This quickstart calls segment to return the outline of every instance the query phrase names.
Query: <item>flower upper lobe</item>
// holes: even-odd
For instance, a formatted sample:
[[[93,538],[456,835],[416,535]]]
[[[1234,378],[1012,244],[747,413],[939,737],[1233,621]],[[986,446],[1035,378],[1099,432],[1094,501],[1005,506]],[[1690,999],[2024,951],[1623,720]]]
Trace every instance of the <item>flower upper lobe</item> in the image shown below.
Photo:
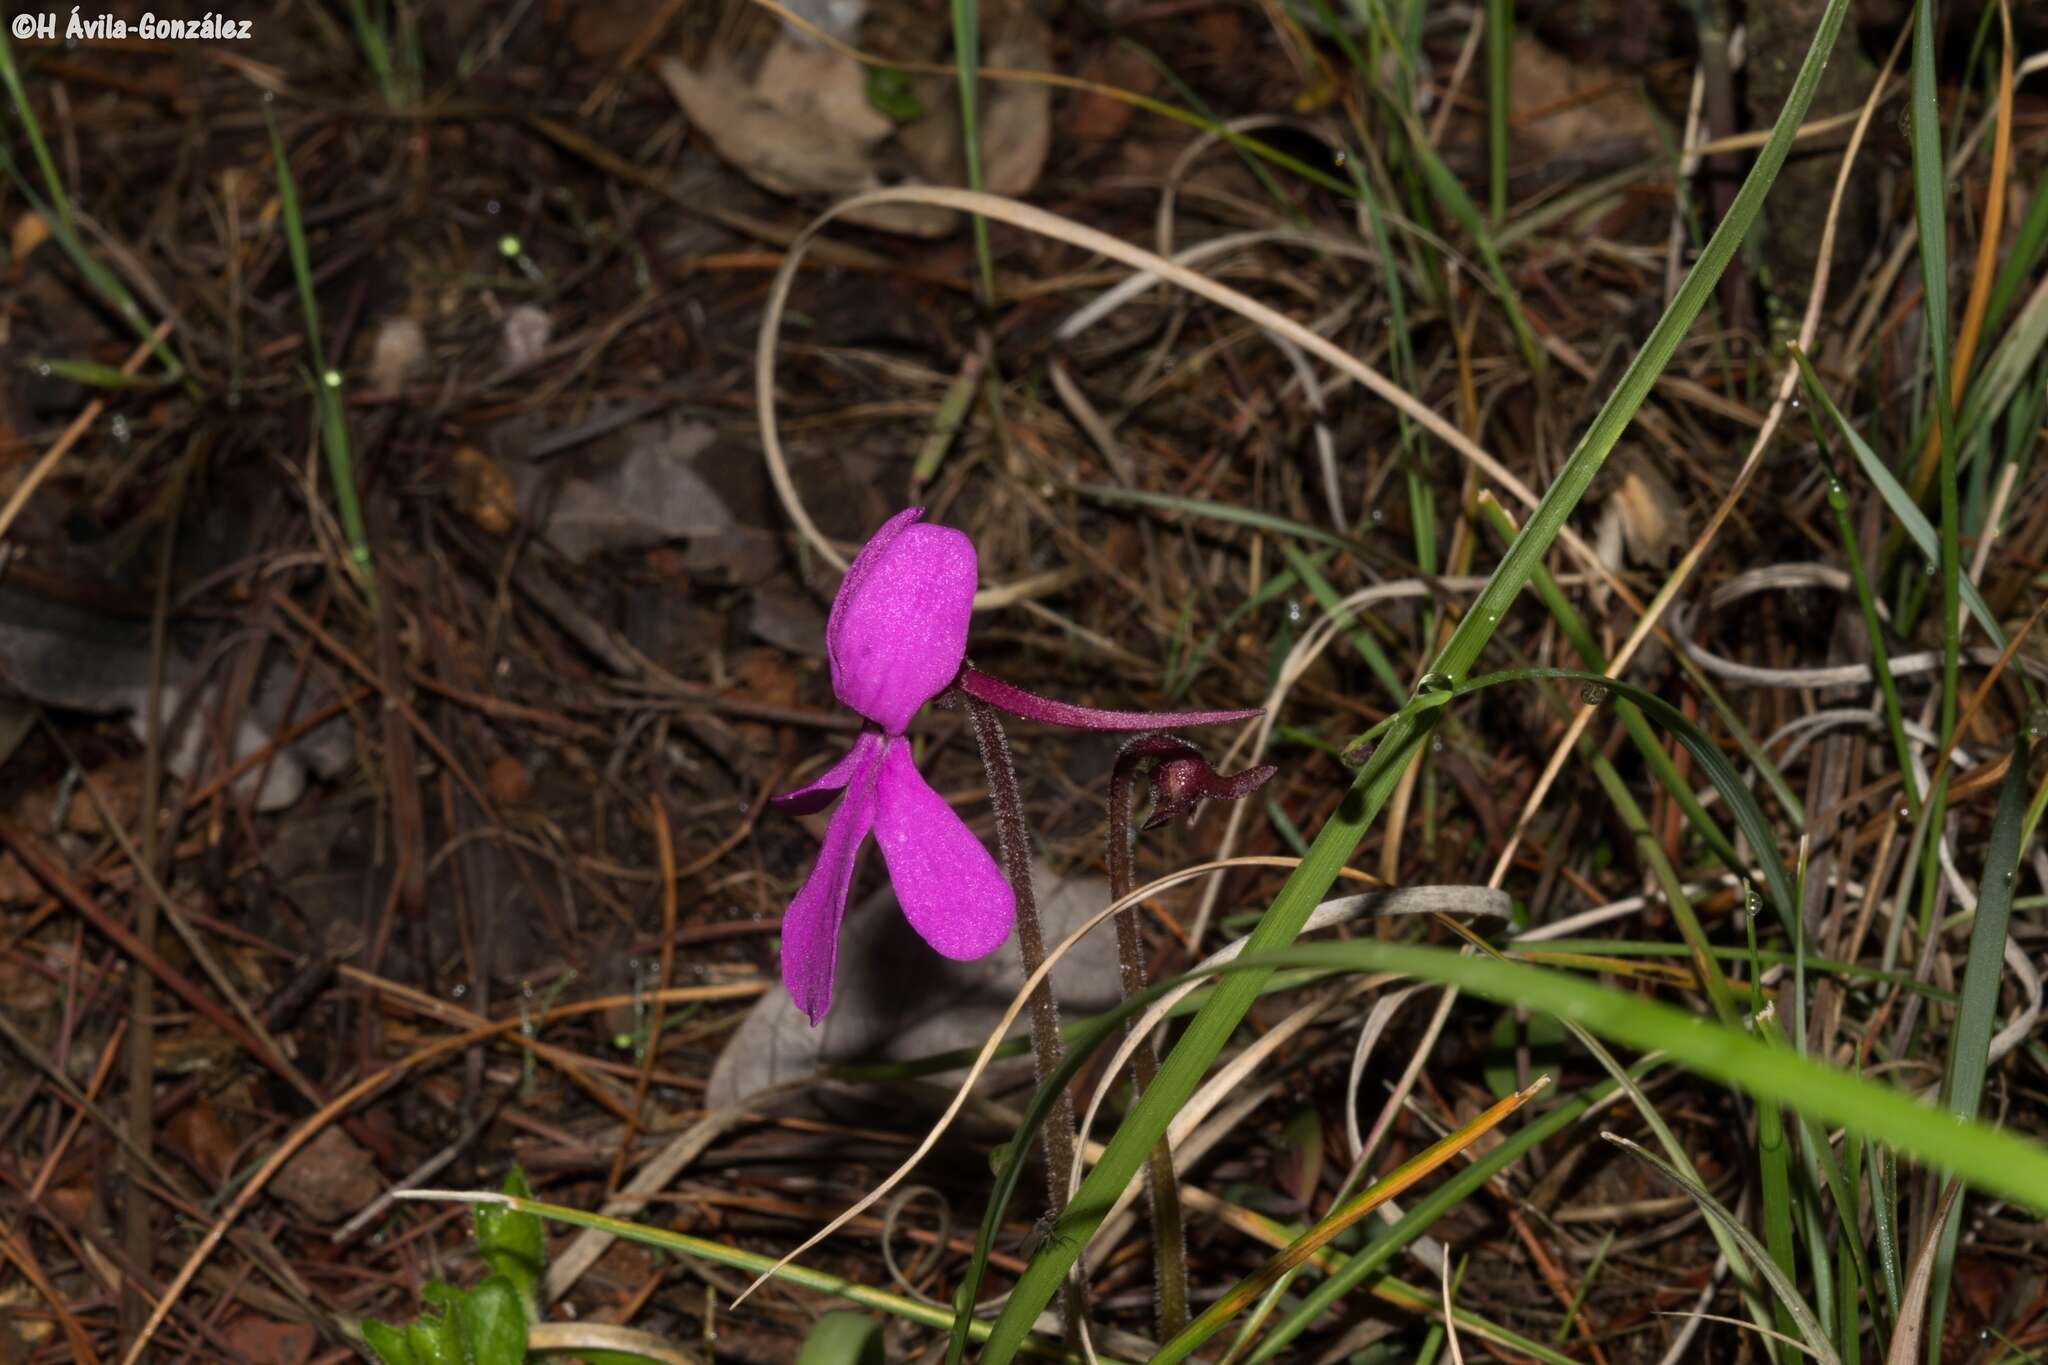
[[[978,565],[971,540],[957,529],[917,524],[922,509],[910,509],[887,522],[854,561],[835,599],[827,630],[827,650],[834,691],[842,702],[892,735],[901,735],[918,708],[954,682],[962,667]]]

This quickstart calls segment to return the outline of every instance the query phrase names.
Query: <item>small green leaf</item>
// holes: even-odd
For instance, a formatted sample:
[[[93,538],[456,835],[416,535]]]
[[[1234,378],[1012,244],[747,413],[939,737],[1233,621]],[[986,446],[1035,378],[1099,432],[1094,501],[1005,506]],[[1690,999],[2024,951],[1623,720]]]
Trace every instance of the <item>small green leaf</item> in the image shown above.
[[[464,1292],[445,1281],[434,1279],[425,1283],[419,1291],[422,1303],[443,1313],[452,1314],[457,1310],[466,1297]]]
[[[428,1316],[416,1320],[406,1328],[407,1343],[418,1365],[466,1365],[458,1322],[452,1311],[448,1316]]]
[[[821,1317],[806,1339],[797,1360],[797,1365],[883,1365],[885,1357],[881,1321],[864,1314],[850,1311],[834,1311]]]
[[[378,1320],[366,1319],[360,1324],[364,1339],[383,1365],[420,1365],[417,1356],[406,1338],[406,1334]]]
[[[524,1365],[527,1346],[527,1320],[520,1294],[509,1277],[493,1274],[471,1291],[461,1306],[460,1321],[470,1360],[476,1365]]]
[[[909,75],[899,68],[877,65],[867,68],[865,94],[869,104],[878,111],[897,123],[906,123],[922,117],[925,110],[912,85]]]
[[[504,1205],[480,1204],[473,1207],[473,1220],[478,1252],[493,1273],[506,1277],[517,1291],[530,1321],[539,1319],[538,1282],[545,1263],[545,1236],[542,1221],[531,1213]],[[515,1163],[504,1180],[503,1193],[518,1198],[531,1198],[532,1193],[520,1167]]]
[[[175,376],[163,375],[128,375],[118,367],[97,362],[50,357],[38,357],[29,362],[31,368],[59,376],[89,387],[120,390],[161,388],[172,382]]]

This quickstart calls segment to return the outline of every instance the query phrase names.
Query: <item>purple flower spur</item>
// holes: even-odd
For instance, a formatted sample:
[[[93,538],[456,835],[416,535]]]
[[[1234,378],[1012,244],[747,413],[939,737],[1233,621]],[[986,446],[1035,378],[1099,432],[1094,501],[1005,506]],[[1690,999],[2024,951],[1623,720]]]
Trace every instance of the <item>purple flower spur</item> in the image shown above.
[[[1026,719],[1076,728],[1118,731],[1149,730],[1241,720],[1260,714],[1255,710],[1178,712],[1104,711],[1038,697],[965,666],[965,647],[978,574],[975,546],[960,530],[920,523],[923,508],[909,508],[886,522],[854,559],[836,595],[827,625],[827,653],[834,694],[868,722],[849,752],[809,784],[771,799],[790,814],[817,813],[845,792],[829,823],[816,865],[783,916],[781,953],[784,985],[815,1026],[831,1005],[839,934],[860,847],[872,831],[900,905],[917,933],[941,955],[962,960],[985,956],[1009,938],[1015,916],[1014,894],[991,854],[917,770],[905,731],[916,711],[950,686]]]

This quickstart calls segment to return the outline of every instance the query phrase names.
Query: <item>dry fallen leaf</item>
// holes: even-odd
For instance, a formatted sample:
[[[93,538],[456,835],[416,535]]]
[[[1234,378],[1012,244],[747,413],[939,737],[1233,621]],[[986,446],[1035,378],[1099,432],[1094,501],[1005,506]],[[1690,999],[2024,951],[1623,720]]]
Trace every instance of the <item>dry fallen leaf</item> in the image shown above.
[[[1637,566],[1663,568],[1686,544],[1685,508],[1675,489],[1646,457],[1639,455],[1623,458],[1614,487],[1601,509],[1597,549],[1604,563],[1618,568],[1625,546],[1627,559]]]
[[[827,1065],[858,1060],[904,1060],[982,1044],[1024,979],[1015,940],[977,962],[943,959],[916,936],[886,886],[850,911],[842,927],[833,1007],[816,1029],[780,985],[761,997],[720,1055],[706,1091],[706,1107],[722,1107],[782,1081],[813,1075]],[[1054,968],[1052,979],[1058,1003],[1078,1014],[1092,1014],[1112,1007],[1121,998],[1113,928],[1106,923],[1088,936]],[[1058,878],[1041,865],[1036,872],[1043,935],[1048,949],[1110,901],[1106,882],[1096,877]],[[918,983],[915,991],[902,988],[907,974]]]
[[[165,1136],[190,1162],[218,1187],[231,1174],[237,1143],[211,1100],[202,1095],[172,1115],[165,1127]]]
[[[426,337],[419,323],[407,317],[393,317],[382,323],[375,336],[368,368],[373,391],[384,393],[397,391],[420,370],[426,355]]]
[[[508,534],[517,523],[517,499],[511,480],[489,456],[475,447],[464,446],[457,449],[451,458],[454,474],[447,494],[453,506],[479,528],[494,536]]]
[[[695,469],[693,462],[712,445],[717,432],[705,425],[649,423],[628,430],[624,455],[596,468],[565,478],[545,504],[546,520],[540,532],[562,555],[578,563],[607,550],[639,549],[665,541],[724,532],[733,520],[725,505]],[[532,509],[544,471],[540,466],[522,463],[509,469],[522,504]]]
[[[19,267],[29,255],[49,237],[49,230],[45,221],[38,212],[31,210],[23,213],[16,219],[11,236],[11,258]]]
[[[1539,161],[1560,155],[1592,160],[1639,143],[1645,150],[1656,146],[1654,125],[1630,73],[1592,64],[1575,63],[1533,36],[1524,34],[1514,42],[1510,67],[1510,97],[1515,139]]]
[[[728,61],[693,70],[672,57],[657,64],[657,71],[686,114],[720,154],[761,187],[783,195],[839,198],[887,184],[964,183],[959,114],[950,81],[936,79],[920,84],[928,114],[899,131],[867,98],[867,73],[854,58],[783,35],[750,76]],[[987,83],[981,116],[984,187],[995,193],[1020,196],[1036,184],[1050,149],[1050,89],[1042,84],[1007,81]],[[1021,10],[992,22],[986,60],[991,66],[1050,69],[1049,32],[1042,20]],[[854,224],[927,239],[950,234],[961,222],[953,211],[918,204],[871,205],[842,215]]]
[[[1014,197],[1030,192],[1042,173],[1051,143],[1051,88],[1041,83],[1017,80],[985,82],[980,116],[983,184],[988,192]],[[948,81],[944,94],[930,101],[933,112],[902,130],[901,141],[913,166],[924,179],[941,184],[966,183],[957,92]],[[995,21],[984,60],[992,67],[1022,70],[1049,70],[1052,66],[1049,28],[1034,15],[1019,9]]]
[[[225,1341],[248,1360],[270,1362],[274,1365],[301,1365],[311,1359],[319,1341],[319,1333],[311,1324],[282,1322],[246,1312],[231,1319],[222,1331]]]
[[[764,188],[787,195],[846,195],[879,184],[868,150],[890,134],[894,125],[865,101],[865,76],[858,62],[833,50],[808,47],[784,36],[771,48],[754,77],[746,78],[728,62],[695,72],[673,57],[657,63],[657,71],[688,117],[723,157]]]
[[[338,1223],[367,1205],[381,1193],[385,1185],[368,1152],[337,1125],[330,1124],[288,1161],[273,1179],[269,1190],[314,1223]]]

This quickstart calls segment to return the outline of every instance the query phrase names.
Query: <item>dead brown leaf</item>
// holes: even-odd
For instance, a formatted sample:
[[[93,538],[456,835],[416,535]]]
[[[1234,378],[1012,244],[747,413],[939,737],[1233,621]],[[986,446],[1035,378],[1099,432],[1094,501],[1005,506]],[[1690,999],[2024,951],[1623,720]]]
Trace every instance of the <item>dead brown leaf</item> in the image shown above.
[[[657,72],[693,124],[709,139],[719,154],[764,188],[787,195],[848,195],[879,184],[868,152],[893,131],[890,121],[866,102],[864,73],[856,61],[833,50],[807,47],[784,35],[771,49],[751,79],[726,62],[695,72],[673,57],[657,63]]]
[[[318,1331],[310,1324],[282,1322],[253,1314],[241,1314],[229,1321],[222,1331],[226,1342],[248,1360],[270,1362],[276,1365],[302,1365],[311,1359],[319,1340]]]
[[[385,1184],[366,1150],[338,1126],[328,1125],[280,1170],[271,1183],[271,1192],[313,1222],[324,1224],[342,1221],[379,1196]]]
[[[1516,139],[1540,159],[1566,155],[1591,159],[1626,144],[1641,143],[1645,149],[1655,146],[1654,126],[1628,72],[1571,60],[1526,33],[1515,40],[1510,68],[1510,93]]]
[[[237,1143],[215,1107],[206,1096],[202,1095],[172,1115],[165,1128],[167,1138],[200,1172],[217,1185],[223,1183],[231,1172]]]
[[[494,535],[508,534],[517,523],[517,501],[511,480],[489,456],[471,445],[457,448],[452,457],[453,476],[448,489],[448,497],[453,506],[482,530]]]

